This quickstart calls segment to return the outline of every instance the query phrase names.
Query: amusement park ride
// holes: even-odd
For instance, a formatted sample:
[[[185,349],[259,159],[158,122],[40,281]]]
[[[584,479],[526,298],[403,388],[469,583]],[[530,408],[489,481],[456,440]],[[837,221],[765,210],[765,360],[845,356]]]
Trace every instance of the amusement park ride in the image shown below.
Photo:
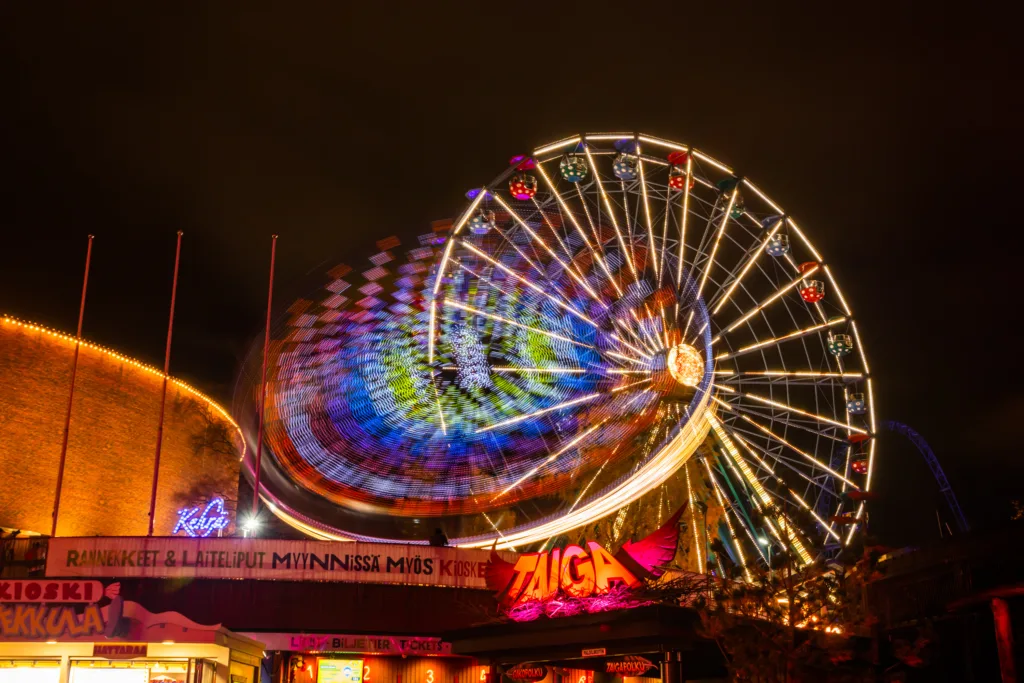
[[[756,563],[770,564],[771,547],[786,548],[804,565],[849,543],[863,523],[877,457],[873,382],[857,325],[833,271],[792,216],[740,173],[692,146],[630,132],[575,135],[515,157],[493,181],[469,192],[461,216],[403,249],[396,237],[382,240],[366,268],[335,267],[316,294],[295,303],[275,327],[269,364],[265,472],[260,494],[273,513],[316,538],[421,542],[440,525],[458,546],[536,549],[643,498],[658,495],[675,506],[688,501],[687,523],[699,530],[695,498],[703,497],[721,510],[715,531],[742,574]],[[699,570],[709,566],[706,542],[695,530],[692,542]],[[253,415],[253,389],[240,389],[241,415]]]

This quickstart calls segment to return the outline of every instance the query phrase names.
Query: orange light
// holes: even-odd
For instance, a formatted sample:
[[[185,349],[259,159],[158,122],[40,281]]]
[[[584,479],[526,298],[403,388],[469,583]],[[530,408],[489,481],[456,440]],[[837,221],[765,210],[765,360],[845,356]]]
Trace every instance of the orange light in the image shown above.
[[[54,338],[73,343],[77,341],[83,347],[97,351],[111,358],[164,379],[164,374],[160,369],[128,357],[107,347],[83,340],[78,340],[73,336],[37,324],[26,322],[5,314],[0,320],[7,324],[34,332],[38,332]],[[238,433],[242,447],[242,452],[240,460],[244,458],[246,451],[245,439],[239,426],[232,418],[226,410],[206,395],[184,382],[175,378],[167,376],[168,381],[185,391],[202,400],[224,418]]]

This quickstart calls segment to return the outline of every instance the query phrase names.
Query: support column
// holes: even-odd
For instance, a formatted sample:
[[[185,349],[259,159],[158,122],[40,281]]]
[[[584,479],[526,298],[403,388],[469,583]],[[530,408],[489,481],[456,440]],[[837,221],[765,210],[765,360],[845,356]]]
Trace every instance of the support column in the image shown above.
[[[679,652],[668,651],[664,653],[663,661],[661,663],[661,677],[662,683],[682,683],[680,666],[679,665]]]
[[[1002,683],[1017,683],[1018,679],[1016,673],[1012,624],[1008,603],[1004,599],[994,598],[991,602],[1001,675]]]
[[[70,656],[66,654],[61,655],[59,677],[59,683],[68,683],[70,672]]]

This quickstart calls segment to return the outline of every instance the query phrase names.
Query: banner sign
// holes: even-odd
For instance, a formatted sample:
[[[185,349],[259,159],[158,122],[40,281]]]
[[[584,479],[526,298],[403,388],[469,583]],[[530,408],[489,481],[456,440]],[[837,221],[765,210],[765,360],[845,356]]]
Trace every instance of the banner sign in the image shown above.
[[[490,551],[416,545],[349,542],[274,540],[253,538],[208,538],[72,537],[49,539],[46,569],[47,577],[114,577],[309,580],[439,586],[487,590],[486,571]],[[518,555],[503,551],[500,556],[514,563]]]
[[[606,661],[606,673],[616,674],[624,676],[637,677],[656,667],[650,660],[640,656],[626,656],[620,660]]]
[[[40,604],[22,604],[0,605],[0,640],[55,640],[59,638],[93,638],[105,635],[106,624],[103,613],[98,605],[94,603],[86,606],[80,615],[70,605]]]
[[[93,657],[103,657],[109,659],[130,659],[142,657],[146,657],[148,653],[148,643],[96,643],[93,647]]]
[[[20,603],[24,602],[41,603],[89,603],[98,601],[103,595],[103,587],[99,581],[91,580],[82,581],[76,580],[0,580],[0,603]]]
[[[305,651],[328,652],[365,653],[402,656],[413,655],[451,655],[451,643],[432,637],[355,635],[347,634],[318,634],[272,633],[258,632],[240,634],[264,643],[266,651]]]
[[[547,677],[548,671],[546,666],[538,664],[533,664],[525,663],[516,665],[505,672],[505,676],[515,681],[525,681],[529,683],[535,683],[542,680]]]

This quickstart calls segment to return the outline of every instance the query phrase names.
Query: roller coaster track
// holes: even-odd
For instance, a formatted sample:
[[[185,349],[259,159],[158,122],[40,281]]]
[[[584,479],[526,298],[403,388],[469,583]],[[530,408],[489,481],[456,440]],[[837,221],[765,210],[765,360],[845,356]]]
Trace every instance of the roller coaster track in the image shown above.
[[[924,438],[914,430],[905,424],[893,421],[884,421],[881,426],[885,430],[903,435],[916,447],[931,470],[953,516],[959,531],[963,533],[969,531],[969,526],[948,480],[936,456]]]

